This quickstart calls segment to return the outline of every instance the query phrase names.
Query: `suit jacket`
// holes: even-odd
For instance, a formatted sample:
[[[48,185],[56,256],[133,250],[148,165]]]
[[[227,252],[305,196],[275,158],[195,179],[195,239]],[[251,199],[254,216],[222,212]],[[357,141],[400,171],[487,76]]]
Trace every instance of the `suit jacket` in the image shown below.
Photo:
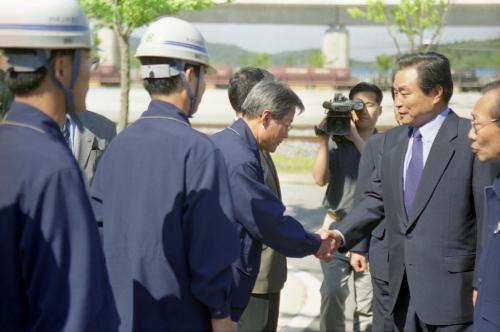
[[[500,266],[498,263],[498,256],[500,251],[500,175],[499,173],[492,186],[485,188],[486,212],[485,221],[485,246],[481,256],[479,275],[478,297],[475,308],[475,312],[474,323],[476,331],[500,331]]]
[[[353,252],[368,253],[370,265],[370,272],[373,277],[387,282],[389,281],[388,248],[388,237],[386,234],[386,223],[384,219],[374,228],[372,232],[356,245],[352,249]],[[357,203],[365,191],[369,191],[370,187],[370,180],[372,175],[380,161],[385,134],[377,134],[369,137],[366,142],[359,165],[358,179],[355,196],[355,200]]]
[[[259,294],[278,293],[283,287],[287,277],[287,268],[286,257],[267,246],[263,246],[261,258],[260,268],[255,285],[252,291],[253,294]],[[264,172],[264,179],[266,184],[281,201],[281,193],[278,175],[273,161],[269,153],[267,153],[260,151],[260,157],[262,168]]]
[[[83,125],[83,130],[75,129],[75,149],[74,154],[89,184],[91,183],[94,176],[98,161],[109,143],[116,135],[116,124],[107,118],[99,114],[89,111],[87,111],[80,114],[79,117]]]
[[[338,228],[346,237],[345,247],[349,248],[371,231],[385,215],[389,240],[389,277],[391,305],[393,311],[406,273],[412,302],[420,318],[424,323],[434,325],[448,325],[472,322],[473,308],[472,304],[473,274],[475,269],[477,236],[476,215],[480,213],[482,202],[481,190],[490,180],[490,175],[474,156],[470,148],[467,136],[471,121],[460,118],[451,111],[439,130],[430,150],[422,175],[411,213],[406,215],[403,198],[403,178],[404,160],[409,140],[409,129],[406,125],[389,130],[385,135],[379,169],[372,176],[372,188],[364,194],[360,202],[347,217],[349,219]]]

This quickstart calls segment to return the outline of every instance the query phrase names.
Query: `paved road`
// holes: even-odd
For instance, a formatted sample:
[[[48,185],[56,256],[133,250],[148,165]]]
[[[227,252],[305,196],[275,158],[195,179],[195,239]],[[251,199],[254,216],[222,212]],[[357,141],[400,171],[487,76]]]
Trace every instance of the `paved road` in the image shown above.
[[[288,259],[289,271],[288,279],[282,294],[280,313],[279,330],[283,332],[287,331],[319,331],[319,321],[320,299],[319,288],[323,278],[319,262],[316,258],[310,256],[302,259]],[[312,231],[320,228],[324,217],[324,210],[321,205],[325,189],[312,184],[310,178],[307,174],[302,178],[294,177],[284,174],[280,178],[286,183],[282,183],[283,200],[287,208],[287,213],[297,218],[303,224],[305,228]],[[346,324],[349,331],[352,326],[352,311],[354,307],[351,296],[347,302]],[[299,180],[302,184],[296,184]]]

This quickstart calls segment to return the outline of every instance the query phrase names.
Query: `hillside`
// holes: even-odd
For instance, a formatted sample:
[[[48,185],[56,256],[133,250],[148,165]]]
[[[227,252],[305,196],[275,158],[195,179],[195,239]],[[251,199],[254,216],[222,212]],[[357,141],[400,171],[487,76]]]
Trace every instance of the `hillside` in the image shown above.
[[[208,43],[208,47],[212,64],[225,64],[234,67],[239,67],[247,65],[271,66],[302,67],[315,66],[319,63],[318,56],[320,49],[309,49],[297,51],[289,51],[271,54],[254,52],[246,50],[237,46],[217,43]],[[482,41],[465,41],[439,45],[435,50],[446,55],[456,69],[488,69],[500,71],[500,38]],[[351,59],[350,64],[352,69],[376,69],[375,62],[363,62]],[[138,38],[131,38],[131,50],[134,54],[139,41]]]

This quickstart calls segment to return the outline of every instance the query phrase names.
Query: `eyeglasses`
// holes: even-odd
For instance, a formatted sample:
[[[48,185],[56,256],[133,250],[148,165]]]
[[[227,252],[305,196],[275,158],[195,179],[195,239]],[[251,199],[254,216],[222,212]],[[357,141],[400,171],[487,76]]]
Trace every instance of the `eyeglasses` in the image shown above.
[[[284,122],[286,121],[282,120],[275,119],[275,121],[279,122],[281,124],[286,127],[287,131],[290,131],[292,128],[293,130],[293,128],[292,124],[288,124]]]
[[[498,121],[500,121],[500,119],[492,119],[481,121],[477,121],[473,116],[471,120],[471,124],[475,134],[477,134],[480,129],[488,125],[489,124],[494,123]]]

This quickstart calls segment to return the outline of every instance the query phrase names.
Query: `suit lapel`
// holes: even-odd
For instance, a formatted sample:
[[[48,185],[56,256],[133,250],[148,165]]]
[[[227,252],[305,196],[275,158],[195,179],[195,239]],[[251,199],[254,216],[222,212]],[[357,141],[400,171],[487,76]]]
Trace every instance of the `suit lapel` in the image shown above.
[[[88,129],[84,128],[83,132],[79,132],[79,138],[78,136],[76,151],[78,152],[76,157],[82,168],[86,167],[93,144],[95,139],[95,135],[90,131]]]
[[[276,168],[275,167],[274,163],[270,155],[268,154],[267,153],[266,159],[268,159],[268,164],[275,183],[277,191],[278,196],[280,199],[281,201],[281,192],[279,180]]]
[[[390,177],[392,177],[396,174],[394,182],[396,186],[391,189],[398,194],[394,197],[398,200],[397,205],[400,212],[397,214],[403,216],[405,222],[400,222],[400,226],[403,232],[407,223],[403,197],[404,197],[403,175],[404,169],[404,161],[407,148],[409,140],[408,133],[408,129],[405,125],[402,129],[399,135],[395,136],[395,142],[392,143],[394,144],[390,152],[389,161],[389,165],[393,165],[391,168]]]
[[[415,222],[427,204],[438,184],[451,160],[455,152],[454,145],[449,143],[456,138],[458,134],[458,118],[455,114],[450,112],[446,119],[443,123],[431,147],[422,175],[413,205],[413,209],[410,214],[408,228]]]

